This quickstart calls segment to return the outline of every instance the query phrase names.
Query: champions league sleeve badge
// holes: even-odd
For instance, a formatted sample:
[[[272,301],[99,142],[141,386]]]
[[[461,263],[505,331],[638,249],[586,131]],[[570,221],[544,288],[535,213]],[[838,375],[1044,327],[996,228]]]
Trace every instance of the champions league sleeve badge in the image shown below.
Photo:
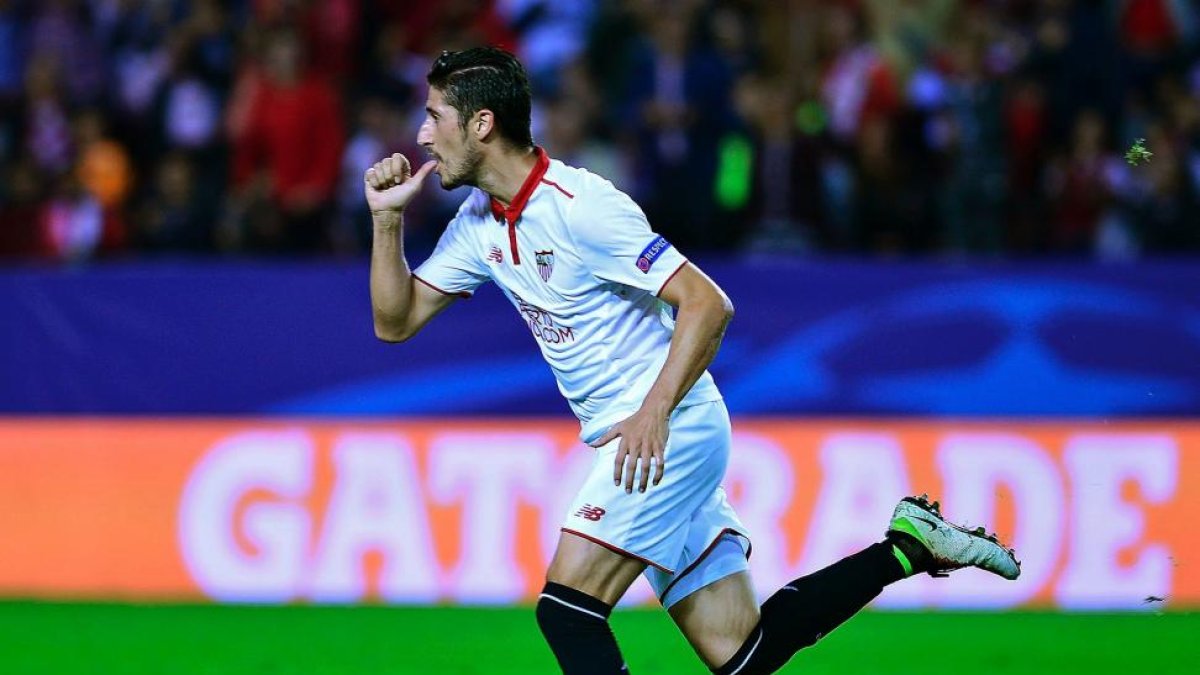
[[[641,253],[636,261],[636,267],[644,274],[648,274],[654,263],[662,253],[672,246],[663,236],[659,236],[648,245]]]

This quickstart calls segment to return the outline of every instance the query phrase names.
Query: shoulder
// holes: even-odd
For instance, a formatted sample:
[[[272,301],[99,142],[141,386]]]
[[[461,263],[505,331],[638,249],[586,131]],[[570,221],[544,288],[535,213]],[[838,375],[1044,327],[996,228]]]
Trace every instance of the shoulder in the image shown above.
[[[551,159],[545,173],[540,180],[542,184],[558,192],[564,199],[573,200],[579,197],[587,188],[587,178],[593,175],[584,169],[574,167],[556,159]]]
[[[609,180],[586,169],[569,166],[559,161],[554,160],[542,181],[560,192],[572,202],[572,211],[589,220],[607,215],[613,211],[636,210],[637,206],[630,197],[616,187]]]
[[[603,251],[610,251],[614,245],[621,245],[628,240],[637,239],[650,230],[645,214],[632,198],[605,179],[588,171],[580,175],[572,212],[567,221],[570,235],[581,247]]]

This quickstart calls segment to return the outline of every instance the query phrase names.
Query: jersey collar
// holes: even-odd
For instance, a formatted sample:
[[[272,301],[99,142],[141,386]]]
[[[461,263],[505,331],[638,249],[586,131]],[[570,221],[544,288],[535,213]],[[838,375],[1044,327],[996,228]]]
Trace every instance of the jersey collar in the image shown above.
[[[522,213],[529,199],[549,168],[550,159],[541,146],[535,146],[536,163],[519,190],[507,208],[494,197],[490,198],[491,213],[498,220],[503,219],[510,225],[514,225]]]

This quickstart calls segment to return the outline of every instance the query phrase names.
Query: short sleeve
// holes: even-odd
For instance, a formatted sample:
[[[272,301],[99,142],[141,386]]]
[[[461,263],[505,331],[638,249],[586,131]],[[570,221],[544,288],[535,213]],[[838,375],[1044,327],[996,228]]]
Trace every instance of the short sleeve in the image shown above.
[[[602,187],[593,190],[575,205],[572,215],[572,233],[584,262],[595,277],[658,294],[670,279],[687,262],[686,258],[663,237],[652,230],[643,212],[633,200],[610,184],[604,182]]]
[[[441,236],[432,254],[414,273],[415,278],[438,291],[448,295],[458,295],[468,298],[479,287],[491,278],[477,246],[473,246],[461,216],[452,220]]]

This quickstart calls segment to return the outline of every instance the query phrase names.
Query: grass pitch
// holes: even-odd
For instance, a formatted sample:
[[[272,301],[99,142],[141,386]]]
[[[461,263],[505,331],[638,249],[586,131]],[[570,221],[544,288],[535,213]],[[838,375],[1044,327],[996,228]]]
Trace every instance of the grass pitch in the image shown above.
[[[0,672],[7,675],[74,674],[234,675],[431,674],[523,675],[558,672],[534,624],[532,608],[261,607],[235,606],[69,604],[0,602]],[[1195,672],[1200,613],[1106,615],[929,613],[909,614],[869,612],[855,618],[813,648],[801,652],[782,672],[805,675],[926,673],[1011,674],[1179,674]],[[634,675],[707,672],[661,610],[622,610],[611,620]]]

